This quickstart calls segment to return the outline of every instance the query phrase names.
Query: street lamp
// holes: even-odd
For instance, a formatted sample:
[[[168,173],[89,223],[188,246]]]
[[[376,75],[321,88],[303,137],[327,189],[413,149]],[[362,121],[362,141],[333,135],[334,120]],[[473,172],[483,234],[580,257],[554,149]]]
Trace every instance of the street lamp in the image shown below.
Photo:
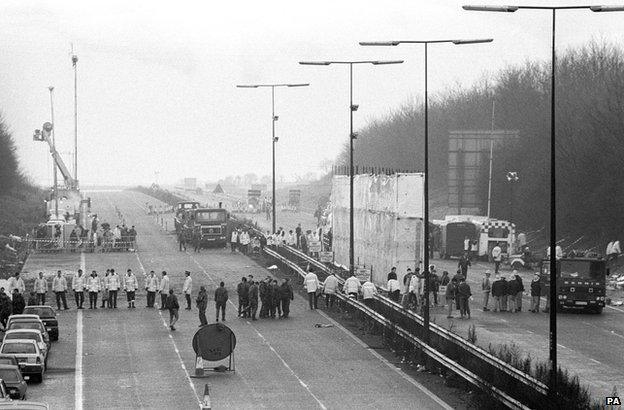
[[[428,122],[428,45],[439,43],[451,43],[455,45],[460,45],[492,42],[494,39],[450,39],[448,40],[406,40],[375,42],[360,42],[359,44],[363,46],[397,46],[400,44],[420,44],[424,45],[424,182],[424,204],[423,208],[424,244],[424,263],[425,285],[424,289],[425,297],[424,317],[425,337],[425,342],[428,344],[430,340],[430,321],[429,280],[429,228],[428,224],[429,218],[429,183],[428,160],[428,135],[429,131]]]
[[[510,219],[509,217],[510,222],[513,222],[513,203],[514,199],[513,190],[514,185],[519,181],[518,173],[515,171],[510,171],[506,173],[506,179],[509,184],[510,188],[510,192],[509,201],[510,213],[509,211]]]
[[[556,260],[555,256],[556,242],[556,166],[555,143],[555,80],[556,76],[555,67],[556,62],[555,45],[556,10],[588,9],[594,12],[607,12],[624,11],[624,6],[597,6],[585,5],[563,6],[485,6],[465,5],[462,9],[470,11],[507,12],[514,12],[520,9],[547,10],[551,11],[552,17],[551,72],[551,122],[550,139],[551,161],[550,177],[551,181],[550,188],[550,247],[551,251],[550,264],[550,298],[551,302],[549,330],[550,390],[551,400],[556,399],[557,385],[557,337],[556,314],[557,295],[556,282]]]
[[[276,169],[275,160],[275,145],[279,138],[275,136],[275,123],[279,117],[275,115],[275,87],[306,87],[310,85],[309,83],[286,83],[284,84],[260,84],[238,85],[235,87],[240,88],[271,88],[272,118],[272,233],[276,233],[276,176],[275,167]]]
[[[357,134],[353,129],[353,112],[357,111],[359,105],[353,104],[353,66],[357,64],[387,65],[390,64],[401,64],[404,60],[357,60],[353,61],[303,61],[298,63],[302,65],[328,66],[332,64],[349,65],[350,107],[349,160],[350,164],[350,205],[349,222],[350,228],[349,251],[349,269],[350,275],[353,275],[355,262],[354,253],[354,186],[353,141],[357,138]]]

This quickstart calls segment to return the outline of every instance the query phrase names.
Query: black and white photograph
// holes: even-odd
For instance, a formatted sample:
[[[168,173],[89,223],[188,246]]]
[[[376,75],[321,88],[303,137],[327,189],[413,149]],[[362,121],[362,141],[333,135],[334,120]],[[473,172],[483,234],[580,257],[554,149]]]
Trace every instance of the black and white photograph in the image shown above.
[[[472,0],[215,1],[185,0],[3,0],[0,9],[0,410],[173,409],[494,409],[618,410],[624,404],[624,2],[587,3],[581,0],[520,1]]]

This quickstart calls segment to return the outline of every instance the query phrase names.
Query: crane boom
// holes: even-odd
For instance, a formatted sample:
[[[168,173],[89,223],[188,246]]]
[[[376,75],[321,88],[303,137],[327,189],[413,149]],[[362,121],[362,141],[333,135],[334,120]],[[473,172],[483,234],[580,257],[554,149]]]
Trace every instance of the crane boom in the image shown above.
[[[52,125],[46,127],[46,123],[40,133],[35,132],[34,140],[46,141],[50,148],[50,152],[53,158],[56,165],[60,171],[62,175],[67,189],[74,190],[78,190],[78,181],[74,178],[72,176],[55,147],[50,137],[52,128]]]

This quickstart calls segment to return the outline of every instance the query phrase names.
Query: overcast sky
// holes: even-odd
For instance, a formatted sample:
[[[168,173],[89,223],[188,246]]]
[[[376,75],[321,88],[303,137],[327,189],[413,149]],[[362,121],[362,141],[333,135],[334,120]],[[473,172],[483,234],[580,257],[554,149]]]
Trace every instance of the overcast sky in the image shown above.
[[[514,13],[466,12],[460,8],[466,1],[269,1],[47,1],[5,0],[0,7],[0,110],[14,135],[23,170],[37,183],[48,184],[51,177],[49,153],[43,144],[32,141],[32,131],[50,118],[49,85],[54,85],[57,145],[70,165],[69,151],[73,150],[73,74],[70,56],[70,43],[78,53],[79,175],[82,184],[125,184],[154,182],[156,170],[162,184],[190,176],[212,181],[230,174],[271,173],[271,110],[269,89],[236,89],[235,84],[282,82],[310,82],[309,88],[278,89],[276,94],[278,174],[288,178],[318,170],[323,159],[334,159],[348,136],[348,72],[346,66],[306,67],[296,64],[301,60],[352,59],[404,59],[406,63],[396,66],[360,66],[355,69],[354,96],[360,107],[355,116],[356,128],[409,101],[418,100],[423,92],[422,48],[417,46],[383,47],[360,47],[358,41],[395,39],[494,38],[491,44],[458,46],[438,45],[429,49],[430,89],[434,95],[458,84],[469,85],[509,64],[519,64],[529,59],[548,59],[550,50],[550,14],[525,10]],[[597,38],[620,43],[624,40],[624,13],[597,13],[581,10],[558,12],[557,45],[559,50]],[[549,4],[581,4],[574,0]]]

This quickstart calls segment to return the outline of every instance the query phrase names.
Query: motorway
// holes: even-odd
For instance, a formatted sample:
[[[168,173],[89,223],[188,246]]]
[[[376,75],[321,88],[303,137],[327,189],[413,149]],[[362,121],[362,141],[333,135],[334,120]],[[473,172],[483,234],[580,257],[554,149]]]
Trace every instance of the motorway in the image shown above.
[[[241,276],[252,274],[257,278],[265,277],[269,272],[247,257],[221,249],[205,250],[198,254],[178,251],[175,237],[164,230],[154,217],[147,216],[144,204],[155,200],[134,192],[88,193],[101,221],[118,222],[115,206],[119,208],[127,224],[137,226],[139,251],[130,253],[96,253],[36,254],[30,257],[23,271],[24,277],[31,277],[41,270],[50,274],[61,268],[68,276],[81,266],[88,272],[113,267],[121,273],[130,267],[142,283],[146,270],[169,271],[176,294],[180,294],[184,270],[191,270],[194,283],[193,300],[201,284],[206,285],[211,296],[218,281],[224,280],[230,292],[226,324],[236,333],[235,373],[212,373],[204,379],[190,377],[194,372],[195,356],[191,346],[191,339],[199,324],[196,308],[189,312],[181,309],[177,331],[172,332],[167,328],[168,314],[145,308],[145,293],[139,291],[136,309],[127,309],[122,296],[118,309],[76,310],[73,297],[69,298],[70,310],[59,312],[60,340],[53,345],[49,359],[49,370],[42,383],[29,385],[28,399],[48,402],[53,409],[112,408],[197,408],[203,399],[205,383],[210,383],[210,397],[213,408],[255,409],[260,408],[411,408],[426,409],[451,408],[443,400],[390,363],[320,311],[311,311],[306,308],[307,302],[296,294],[289,320],[264,320],[253,322],[236,318],[234,312],[237,301],[234,289]],[[318,329],[315,323],[335,323],[334,327]],[[210,322],[215,318],[211,301],[207,312]]]
[[[595,399],[599,399],[611,394],[615,386],[618,392],[624,391],[624,307],[607,306],[601,315],[577,313],[562,313],[558,315],[558,359],[561,366],[579,376],[581,383],[587,385]],[[475,262],[469,271],[468,282],[471,287],[473,295],[471,320],[458,320],[459,312],[454,313],[455,318],[447,319],[447,310],[441,307],[432,308],[432,321],[454,331],[463,337],[467,337],[469,325],[475,324],[477,332],[477,344],[486,349],[489,345],[514,344],[523,352],[538,360],[548,360],[549,317],[546,313],[535,314],[528,312],[530,305],[530,283],[533,271],[522,271],[518,274],[523,278],[525,289],[522,313],[505,313],[483,312],[482,305],[481,280],[486,269],[493,271],[493,265],[485,262]],[[303,212],[295,214],[288,212],[278,212],[278,226],[283,226],[286,230],[293,229],[300,221],[305,229],[313,228],[316,222],[312,215]],[[436,265],[439,276],[446,269],[452,276],[457,269],[457,262],[452,260],[432,260],[432,264]],[[270,220],[266,220],[261,214],[251,218],[257,221],[263,229],[270,229]],[[216,200],[209,193],[198,200]],[[503,267],[501,272],[505,273],[509,281],[511,271]],[[494,301],[490,296],[489,305],[491,309]],[[542,298],[542,308],[545,302]]]

